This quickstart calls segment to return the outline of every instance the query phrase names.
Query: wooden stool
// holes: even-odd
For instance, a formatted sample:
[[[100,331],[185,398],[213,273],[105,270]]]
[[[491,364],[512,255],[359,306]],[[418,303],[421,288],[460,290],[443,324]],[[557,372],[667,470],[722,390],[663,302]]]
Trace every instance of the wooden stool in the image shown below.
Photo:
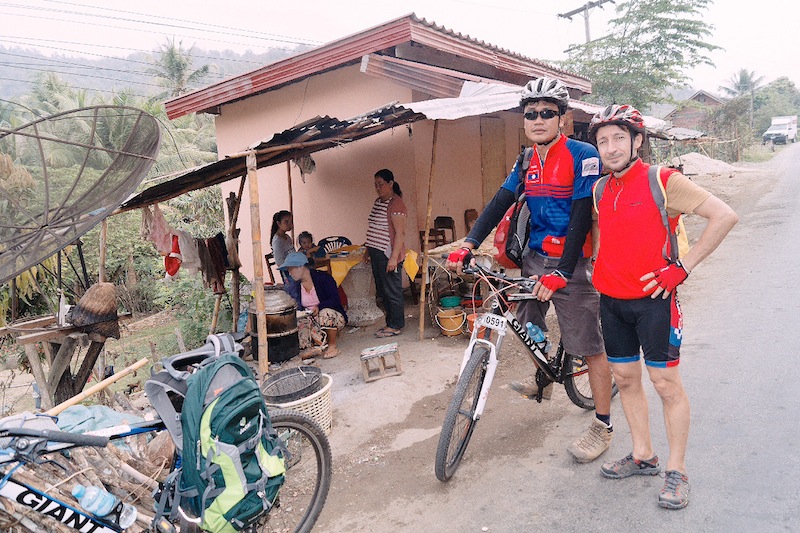
[[[360,357],[364,381],[369,382],[383,378],[402,374],[401,363],[397,342],[369,348],[363,350]],[[378,361],[376,367],[370,366],[370,361],[374,359]],[[393,360],[387,362],[386,357],[393,356]]]

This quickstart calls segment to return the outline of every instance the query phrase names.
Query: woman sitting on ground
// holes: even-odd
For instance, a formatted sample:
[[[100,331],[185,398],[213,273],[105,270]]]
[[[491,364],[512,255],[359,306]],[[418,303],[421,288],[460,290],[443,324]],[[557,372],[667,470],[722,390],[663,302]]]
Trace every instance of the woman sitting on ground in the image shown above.
[[[300,327],[299,338],[302,359],[306,359],[322,352],[322,348],[327,341],[327,349],[322,356],[326,359],[336,357],[340,352],[336,346],[337,334],[346,324],[347,316],[341,302],[336,282],[329,273],[308,268],[306,255],[301,252],[291,252],[279,269],[286,272],[296,282],[284,288],[296,301],[299,309],[310,311],[310,327]]]

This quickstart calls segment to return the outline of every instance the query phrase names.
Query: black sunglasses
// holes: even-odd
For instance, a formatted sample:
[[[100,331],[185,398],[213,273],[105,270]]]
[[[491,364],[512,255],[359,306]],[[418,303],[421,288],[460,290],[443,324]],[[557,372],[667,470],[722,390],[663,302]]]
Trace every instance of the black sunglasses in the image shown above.
[[[524,118],[531,121],[535,120],[539,117],[546,120],[552,119],[560,114],[558,111],[550,109],[545,109],[541,111],[530,111],[524,113]]]

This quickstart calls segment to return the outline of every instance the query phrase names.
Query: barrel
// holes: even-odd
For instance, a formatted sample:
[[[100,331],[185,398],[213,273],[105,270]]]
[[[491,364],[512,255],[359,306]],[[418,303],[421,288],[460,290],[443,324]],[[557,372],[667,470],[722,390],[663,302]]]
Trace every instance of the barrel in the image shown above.
[[[291,359],[299,354],[299,340],[295,300],[284,291],[281,285],[276,286],[266,286],[264,292],[265,314],[267,329],[267,343],[270,362],[281,362]],[[252,336],[252,354],[254,359],[258,360],[258,348],[257,313],[256,302],[252,302],[249,307],[251,338]]]

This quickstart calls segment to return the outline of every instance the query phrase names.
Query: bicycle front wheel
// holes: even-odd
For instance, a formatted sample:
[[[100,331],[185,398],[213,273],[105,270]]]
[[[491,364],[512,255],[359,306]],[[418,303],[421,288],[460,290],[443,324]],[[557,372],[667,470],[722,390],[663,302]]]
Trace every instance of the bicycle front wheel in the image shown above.
[[[324,505],[330,486],[332,474],[332,459],[329,441],[321,428],[307,415],[295,411],[277,410],[269,413],[273,427],[290,453],[286,463],[285,481],[280,490],[276,503],[268,513],[265,523],[258,528],[259,533],[276,532],[285,532],[306,533],[311,531]]]
[[[564,354],[564,385],[567,395],[574,404],[584,409],[591,410],[595,409],[595,405],[589,381],[588,365],[583,357]],[[612,399],[618,392],[618,388],[612,377]]]
[[[456,471],[465,451],[478,420],[473,418],[478,402],[481,389],[485,379],[490,353],[488,347],[481,345],[475,345],[469,360],[458,381],[444,420],[437,449],[435,465],[436,477],[441,481],[448,481]]]

